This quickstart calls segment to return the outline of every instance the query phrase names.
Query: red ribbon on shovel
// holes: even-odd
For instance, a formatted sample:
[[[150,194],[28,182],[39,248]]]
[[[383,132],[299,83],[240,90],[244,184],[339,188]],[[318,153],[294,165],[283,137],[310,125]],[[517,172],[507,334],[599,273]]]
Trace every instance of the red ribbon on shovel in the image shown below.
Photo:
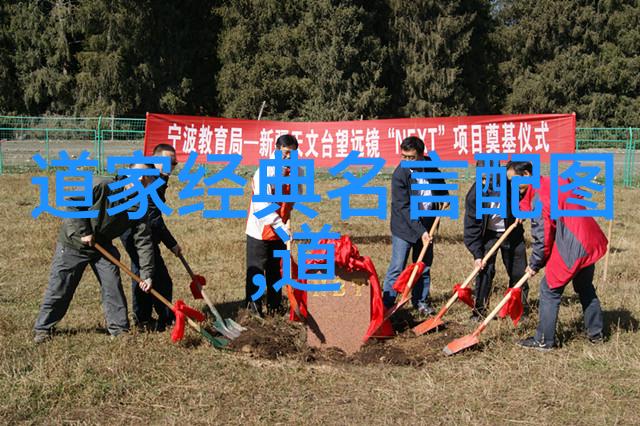
[[[499,317],[503,318],[508,315],[510,316],[515,326],[517,326],[520,319],[524,311],[521,296],[521,288],[509,288],[505,293],[505,295],[509,294],[509,299],[499,312]]]
[[[408,282],[412,274],[414,267],[418,264],[418,268],[415,278],[417,281],[422,274],[424,270],[425,266],[424,262],[418,262],[415,264],[411,264],[405,268],[397,279],[393,286],[394,290],[399,293],[403,293],[408,285]]]
[[[204,287],[206,284],[206,278],[200,275],[194,275],[192,280],[190,284],[190,289],[194,298],[197,299],[202,299],[203,297],[199,287]]]
[[[464,287],[459,283],[454,285],[454,292],[457,293],[458,299],[468,305],[469,307],[474,308],[474,301],[472,297],[472,290],[468,287]]]
[[[181,300],[177,300],[172,308],[176,318],[174,327],[173,328],[171,336],[173,342],[178,342],[184,337],[185,322],[187,316],[196,321],[201,322],[205,320],[205,315],[199,311],[188,306]]]

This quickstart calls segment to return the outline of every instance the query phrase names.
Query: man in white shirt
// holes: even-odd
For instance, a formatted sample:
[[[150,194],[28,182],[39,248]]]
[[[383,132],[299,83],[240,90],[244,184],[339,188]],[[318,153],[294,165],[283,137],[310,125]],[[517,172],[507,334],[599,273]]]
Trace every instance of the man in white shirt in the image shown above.
[[[281,311],[281,291],[275,291],[274,284],[282,278],[280,266],[280,258],[273,255],[276,250],[286,250],[286,245],[277,234],[276,229],[281,228],[285,230],[285,225],[289,220],[293,203],[281,202],[277,210],[259,219],[254,214],[269,206],[270,202],[256,202],[252,200],[249,208],[246,229],[247,240],[246,251],[246,269],[245,303],[255,313],[262,316],[262,297],[253,303],[250,297],[257,292],[258,288],[253,282],[253,277],[259,273],[265,276],[267,287],[267,309],[269,313],[275,313]],[[298,143],[295,137],[287,134],[279,137],[276,142],[276,150],[282,151],[282,159],[290,158],[290,151],[298,149]],[[260,169],[258,168],[254,174],[252,181],[252,195],[260,195]],[[288,174],[288,169],[278,170],[270,166],[267,171],[268,176],[273,176],[277,173]],[[275,193],[274,185],[267,185],[267,191],[271,194]],[[289,194],[288,184],[283,189],[283,194]]]

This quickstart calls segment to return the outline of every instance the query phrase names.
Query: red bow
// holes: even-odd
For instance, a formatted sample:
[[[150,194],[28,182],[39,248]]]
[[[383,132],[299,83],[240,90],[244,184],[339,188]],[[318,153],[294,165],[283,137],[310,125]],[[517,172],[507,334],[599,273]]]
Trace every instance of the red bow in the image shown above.
[[[206,284],[206,278],[200,275],[194,275],[192,280],[190,284],[190,289],[194,298],[197,299],[202,299],[203,297],[201,292],[200,287],[204,287]]]
[[[201,322],[205,320],[205,315],[199,311],[192,308],[187,305],[181,300],[177,300],[172,308],[176,318],[175,324],[172,331],[171,337],[173,342],[176,342],[182,339],[184,335],[186,316],[196,321]]]
[[[412,264],[405,268],[397,279],[393,286],[394,290],[399,293],[404,293],[405,290],[409,282],[408,282],[412,274],[414,268],[417,264],[418,269],[414,277],[414,282],[410,284],[413,286],[416,280],[420,277],[424,270],[425,266],[424,262],[417,262],[416,264]]]
[[[505,293],[505,295],[509,294],[509,298],[507,302],[502,308],[499,313],[500,318],[503,318],[508,315],[510,316],[515,326],[517,326],[520,319],[522,315],[524,310],[521,297],[521,288],[509,288]]]
[[[472,292],[470,288],[469,287],[465,287],[463,288],[459,283],[454,285],[454,292],[456,292],[459,300],[463,302],[473,309],[474,306],[474,301],[472,297]]]

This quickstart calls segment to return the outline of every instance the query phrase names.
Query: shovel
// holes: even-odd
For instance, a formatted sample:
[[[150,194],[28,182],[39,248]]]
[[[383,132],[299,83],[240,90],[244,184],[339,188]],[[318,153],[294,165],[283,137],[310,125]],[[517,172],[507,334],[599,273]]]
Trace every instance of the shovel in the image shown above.
[[[504,305],[508,302],[511,296],[509,292],[508,292],[494,309],[476,329],[473,333],[454,340],[447,345],[442,351],[448,356],[449,356],[474,346],[479,343],[478,337],[491,321],[500,311]],[[529,273],[526,273],[516,284],[513,288],[516,289],[521,287],[531,276]]]
[[[202,296],[215,318],[213,325],[214,329],[216,330],[226,337],[232,340],[240,336],[241,332],[247,329],[236,322],[229,318],[223,320],[220,314],[204,291],[203,287],[199,284],[193,271],[181,252],[178,256]]]
[[[435,220],[429,232],[431,239],[429,244],[424,244],[406,286],[404,291],[401,296],[400,300],[389,310],[387,312],[377,328],[370,333],[371,336],[375,334],[383,324],[405,304],[410,300],[411,293],[418,269],[418,263],[422,261],[429,246],[430,245],[440,220],[439,215]]]
[[[187,324],[195,330],[207,340],[216,348],[222,348],[228,345],[229,340],[223,338],[215,337],[210,334],[197,323],[190,318],[186,316]],[[131,271],[123,264],[102,247],[99,243],[94,243],[93,247],[97,249],[102,255],[121,269],[134,280],[139,282],[144,281]],[[173,310],[173,304],[154,289],[152,287],[149,292],[169,308]]]
[[[418,336],[437,328],[445,323],[441,319],[458,298],[458,292],[456,291],[447,302],[435,316],[427,319],[413,328],[413,332]],[[509,235],[517,226],[519,222],[514,222],[503,234],[496,242],[487,253],[482,260],[482,264],[486,263],[497,250]],[[476,267],[460,286],[461,289],[466,288],[473,280],[480,271],[480,267]]]

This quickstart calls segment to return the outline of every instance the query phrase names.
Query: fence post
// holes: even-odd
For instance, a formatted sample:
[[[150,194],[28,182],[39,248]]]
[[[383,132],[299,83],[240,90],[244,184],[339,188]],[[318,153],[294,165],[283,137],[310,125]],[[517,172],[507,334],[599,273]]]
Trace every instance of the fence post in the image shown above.
[[[101,134],[100,129],[101,127],[102,115],[99,115],[96,133],[94,137],[95,145],[94,149],[95,151],[95,155],[98,161],[98,171],[101,175],[103,172],[103,162],[102,158],[101,139]]]
[[[50,154],[49,135],[49,129],[45,129],[45,145],[46,155],[47,167],[47,171],[49,171],[51,162],[50,161]]]
[[[631,155],[629,169],[629,186],[633,188],[634,182],[635,157],[636,145],[635,140],[633,136],[633,131],[634,129],[630,127],[629,130],[629,136],[631,148]]]
[[[627,187],[630,185],[629,180],[629,174],[631,159],[631,145],[632,141],[631,138],[631,134],[629,134],[629,138],[625,144],[625,152],[623,170],[623,187]]]

